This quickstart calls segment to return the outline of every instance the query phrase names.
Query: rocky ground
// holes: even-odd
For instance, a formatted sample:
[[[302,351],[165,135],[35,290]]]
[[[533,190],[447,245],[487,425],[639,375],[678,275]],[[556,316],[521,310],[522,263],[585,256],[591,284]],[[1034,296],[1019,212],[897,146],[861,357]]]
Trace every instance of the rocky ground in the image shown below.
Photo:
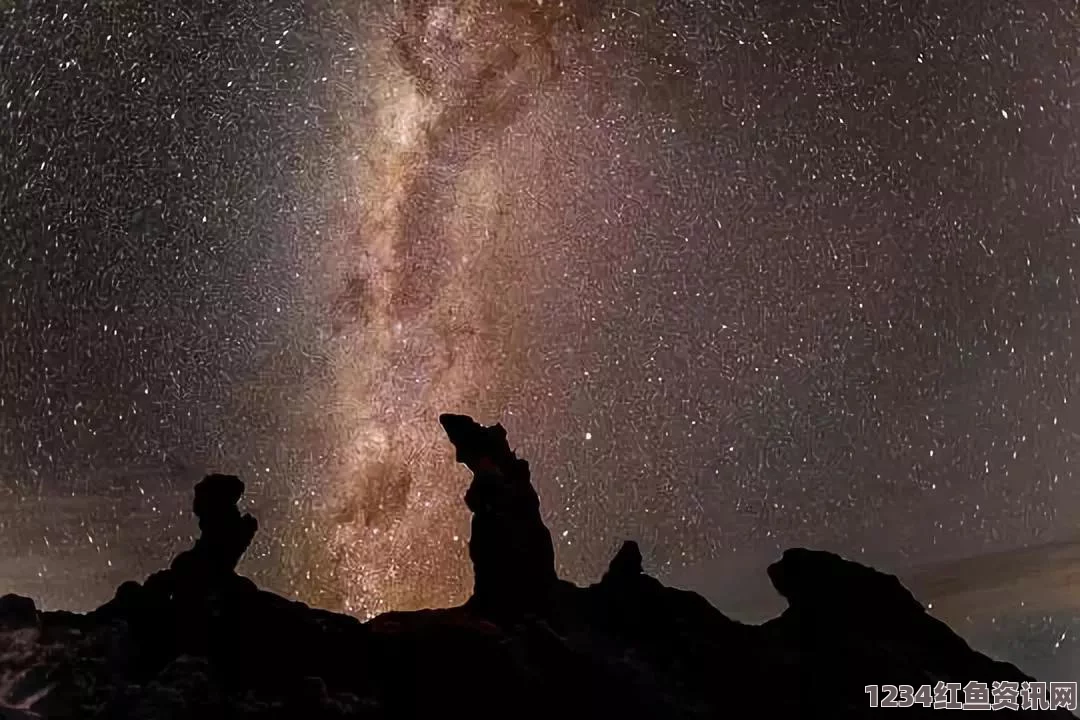
[[[626,542],[598,583],[580,588],[557,578],[550,535],[542,521],[527,462],[514,456],[501,426],[484,427],[463,416],[443,415],[441,420],[462,461],[475,476],[465,500],[474,515],[470,551],[476,577],[473,597],[462,607],[383,615],[365,623],[264,592],[234,570],[257,529],[256,519],[237,510],[244,484],[232,476],[212,475],[196,486],[194,506],[202,534],[196,544],[142,584],[125,582],[112,600],[91,613],[38,612],[31,599],[7,595],[0,602],[0,718],[431,718],[848,718],[882,712],[871,708],[866,685],[959,683],[1032,680],[1014,666],[978,654],[944,624],[932,617],[896,578],[826,552],[789,549],[767,572],[789,608],[761,626],[734,622],[694,593],[667,587],[643,572],[637,545]],[[937,717],[950,710],[917,705],[893,712]],[[1073,717],[1067,710],[1036,711],[1040,717]]]

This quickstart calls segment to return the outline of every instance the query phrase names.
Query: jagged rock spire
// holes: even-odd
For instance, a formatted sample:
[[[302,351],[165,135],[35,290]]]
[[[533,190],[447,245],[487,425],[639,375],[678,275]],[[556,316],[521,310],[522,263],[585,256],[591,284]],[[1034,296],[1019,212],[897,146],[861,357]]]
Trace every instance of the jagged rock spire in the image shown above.
[[[620,549],[610,562],[609,567],[602,580],[605,583],[618,582],[637,577],[643,573],[642,563],[643,559],[638,544],[634,541],[624,541]]]
[[[499,424],[487,428],[464,415],[442,414],[439,419],[456,450],[456,459],[474,472],[474,478],[465,496],[465,502],[473,513],[472,530],[469,547],[475,577],[472,604],[484,608],[510,611],[527,609],[530,604],[541,602],[558,581],[554,564],[554,551],[550,533],[542,521],[538,496],[532,485],[528,462],[518,458],[507,443],[505,429]]]

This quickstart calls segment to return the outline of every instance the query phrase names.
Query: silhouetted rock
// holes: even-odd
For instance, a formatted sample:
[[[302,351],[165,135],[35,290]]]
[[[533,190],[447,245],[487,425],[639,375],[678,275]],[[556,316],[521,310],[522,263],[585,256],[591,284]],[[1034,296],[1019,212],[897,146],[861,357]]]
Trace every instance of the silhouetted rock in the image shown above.
[[[641,551],[635,541],[625,541],[616,555],[609,564],[609,568],[602,579],[604,583],[625,581],[640,576],[643,572]]]
[[[38,623],[38,613],[33,599],[13,594],[8,594],[0,597],[0,630],[13,630],[37,627]]]
[[[637,543],[624,542],[601,581],[583,589],[556,578],[550,535],[542,522],[527,463],[511,452],[502,426],[484,427],[463,416],[440,417],[461,461],[475,473],[465,500],[475,516],[470,550],[477,576],[475,596],[461,608],[388,613],[365,623],[263,592],[233,571],[256,530],[255,520],[236,509],[244,485],[232,476],[210,476],[196,487],[194,508],[202,532],[194,547],[144,583],[124,582],[110,602],[88,614],[38,612],[30,600],[11,595],[0,598],[0,717],[98,718],[112,720],[164,718],[536,718],[858,718],[876,716],[863,687],[873,684],[929,684],[1031,680],[1013,666],[984,656],[927,613],[896,578],[828,553],[795,548],[769,567],[769,576],[790,605],[780,616],[756,627],[732,621],[696,593],[670,588],[644,572]],[[906,715],[938,717],[943,711],[916,705]],[[1060,710],[1019,712],[1020,716],[1073,717]]]
[[[439,419],[456,450],[456,459],[473,471],[474,478],[465,496],[465,503],[473,513],[472,530],[469,547],[474,573],[474,593],[471,601],[476,608],[502,612],[530,609],[545,602],[558,581],[554,564],[554,550],[550,534],[541,517],[539,498],[531,482],[528,462],[516,457],[507,442],[505,429],[500,425],[485,427],[463,415],[443,414]]]
[[[174,571],[191,574],[206,582],[220,582],[233,573],[237,564],[253,538],[258,526],[257,520],[249,514],[241,515],[237,505],[243,493],[244,484],[238,477],[228,475],[214,474],[205,478],[196,485],[193,512],[199,518],[200,536],[193,549],[178,556],[171,565]]]
[[[824,615],[864,615],[879,616],[883,610],[895,619],[923,614],[923,608],[897,578],[843,558],[833,553],[798,548],[785,551],[781,559],[767,569],[774,587],[789,603],[793,609],[818,613]]]

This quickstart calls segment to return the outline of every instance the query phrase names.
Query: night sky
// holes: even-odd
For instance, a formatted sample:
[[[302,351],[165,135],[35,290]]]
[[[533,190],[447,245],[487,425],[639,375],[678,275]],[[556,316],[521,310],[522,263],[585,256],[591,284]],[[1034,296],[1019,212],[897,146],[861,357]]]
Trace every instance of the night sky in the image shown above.
[[[563,574],[579,583],[596,579],[623,538],[639,539],[651,573],[702,592],[732,614],[760,615],[765,566],[787,546],[822,547],[912,577],[963,558],[1076,539],[1080,516],[1080,398],[1073,321],[1080,322],[1080,206],[1080,9],[1074,1],[930,2],[440,2],[5,2],[0,10],[0,582],[53,608],[88,609],[109,598],[117,584],[160,568],[193,538],[190,486],[210,470],[241,474],[262,529],[242,569],[266,587],[320,606],[359,614],[454,603],[468,595],[466,483],[436,422],[439,411],[503,422],[534,473]],[[980,647],[1057,681],[1080,673],[1080,590],[1050,594],[1045,576],[1035,573],[991,614],[953,605],[946,619]],[[986,571],[963,561],[946,572],[977,599]]]

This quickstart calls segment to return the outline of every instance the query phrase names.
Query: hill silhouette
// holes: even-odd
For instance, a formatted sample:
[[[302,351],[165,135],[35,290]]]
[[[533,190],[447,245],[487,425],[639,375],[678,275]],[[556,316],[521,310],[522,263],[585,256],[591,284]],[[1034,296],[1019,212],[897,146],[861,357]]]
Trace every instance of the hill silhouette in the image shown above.
[[[645,573],[637,544],[626,541],[599,582],[582,588],[557,578],[551,535],[544,525],[527,462],[514,454],[500,425],[485,428],[466,416],[444,415],[440,418],[461,462],[475,475],[464,500],[474,515],[469,550],[475,573],[474,595],[462,607],[386,614],[364,623],[353,617],[319,610],[260,589],[234,571],[259,525],[237,508],[245,486],[236,476],[210,475],[196,486],[193,508],[202,532],[194,546],[143,583],[125,582],[110,602],[87,614],[38,611],[31,599],[7,594],[0,605],[0,718],[462,718],[847,718],[871,716],[867,684],[926,685],[1033,681],[1016,667],[979,654],[941,622],[930,616],[897,578],[826,552],[792,548],[767,573],[789,608],[761,626],[732,621],[696,593],[667,587]],[[915,704],[906,714],[938,717],[944,710]],[[1073,717],[1067,710],[1018,712],[1046,717]]]

